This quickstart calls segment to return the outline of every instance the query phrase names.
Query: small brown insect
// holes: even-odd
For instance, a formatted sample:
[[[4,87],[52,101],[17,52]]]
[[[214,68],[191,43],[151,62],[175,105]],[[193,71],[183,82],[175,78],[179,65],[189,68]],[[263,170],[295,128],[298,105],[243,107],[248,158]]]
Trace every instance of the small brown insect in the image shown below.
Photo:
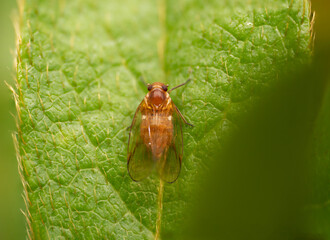
[[[158,173],[161,179],[169,183],[173,183],[178,178],[181,168],[183,149],[182,120],[186,124],[194,126],[187,122],[179,110],[172,101],[169,93],[173,90],[186,84],[188,81],[175,87],[168,91],[168,85],[158,82],[152,84],[148,84],[148,92],[136,110],[130,129],[128,148],[128,159],[127,166],[130,177],[135,181],[139,181],[149,176],[152,170],[156,167]]]

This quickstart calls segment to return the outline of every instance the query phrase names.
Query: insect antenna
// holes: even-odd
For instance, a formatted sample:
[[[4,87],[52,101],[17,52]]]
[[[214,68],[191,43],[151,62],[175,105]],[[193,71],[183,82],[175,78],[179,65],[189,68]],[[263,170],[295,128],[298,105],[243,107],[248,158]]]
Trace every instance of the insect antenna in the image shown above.
[[[191,81],[190,77],[187,81],[169,90],[168,93],[169,93],[175,89],[179,88],[179,87],[183,86],[189,82]]]
[[[149,85],[151,85],[145,82],[145,78],[142,76],[140,76],[139,80],[140,78],[140,82],[141,80],[143,84],[144,84],[147,88]]]

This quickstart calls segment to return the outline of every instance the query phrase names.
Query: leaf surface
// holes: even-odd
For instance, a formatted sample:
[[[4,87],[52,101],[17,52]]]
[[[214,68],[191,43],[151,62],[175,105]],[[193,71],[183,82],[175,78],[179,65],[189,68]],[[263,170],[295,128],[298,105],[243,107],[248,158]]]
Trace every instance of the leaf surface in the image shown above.
[[[212,146],[223,142],[231,129],[239,127],[240,113],[247,111],[260,92],[270,84],[270,79],[276,78],[278,71],[295,63],[306,62],[310,57],[308,6],[305,1],[214,1],[154,1],[148,0],[96,1],[87,0],[57,1],[26,0],[20,21],[21,27],[19,38],[17,60],[17,85],[16,96],[18,112],[18,133],[16,137],[27,209],[28,232],[31,238],[42,239],[61,237],[65,239],[79,238],[84,239],[134,239],[171,238],[171,234],[179,229],[184,220],[182,212],[190,202],[190,196],[199,180],[195,177],[197,173],[208,169]],[[127,130],[136,108],[147,91],[139,79],[141,75],[148,82],[162,81],[173,87],[183,82],[189,77],[193,79],[190,84],[173,92],[172,98],[189,122],[195,124],[194,128],[184,127],[184,153],[182,170],[178,180],[174,184],[162,186],[156,176],[139,183],[133,182],[127,173],[126,160],[128,134]]]

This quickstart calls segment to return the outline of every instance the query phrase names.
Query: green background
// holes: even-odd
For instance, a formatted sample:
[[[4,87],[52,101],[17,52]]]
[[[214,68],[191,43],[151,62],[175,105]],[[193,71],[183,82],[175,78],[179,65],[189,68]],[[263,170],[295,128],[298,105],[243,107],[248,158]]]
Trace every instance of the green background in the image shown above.
[[[12,95],[5,83],[5,81],[9,84],[13,85],[15,76],[14,63],[15,41],[15,36],[12,18],[14,15],[16,7],[16,2],[10,0],[0,1],[0,30],[1,34],[0,43],[0,124],[0,182],[0,239],[22,239],[26,237],[25,220],[20,210],[20,209],[24,209],[24,203],[21,196],[22,192],[21,181],[20,181],[17,169],[17,162],[12,138],[12,134],[16,129],[14,117],[11,114],[15,115],[15,105],[13,101]]]

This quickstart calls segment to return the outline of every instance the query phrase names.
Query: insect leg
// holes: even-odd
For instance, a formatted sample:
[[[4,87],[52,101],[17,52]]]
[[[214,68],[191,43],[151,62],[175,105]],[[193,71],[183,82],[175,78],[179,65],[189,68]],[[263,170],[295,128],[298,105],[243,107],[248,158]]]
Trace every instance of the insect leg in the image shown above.
[[[194,125],[188,122],[187,121],[177,107],[175,105],[175,109],[176,111],[184,122],[186,124],[190,126],[194,127]]]

